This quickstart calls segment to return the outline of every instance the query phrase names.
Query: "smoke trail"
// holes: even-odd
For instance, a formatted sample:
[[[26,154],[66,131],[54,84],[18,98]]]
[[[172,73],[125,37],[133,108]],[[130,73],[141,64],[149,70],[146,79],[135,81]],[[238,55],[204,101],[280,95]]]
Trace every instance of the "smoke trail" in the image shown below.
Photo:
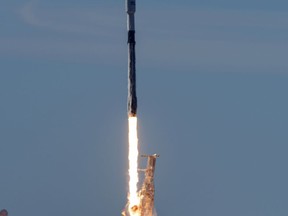
[[[0,212],[0,216],[8,216],[8,211],[6,209],[2,209]]]
[[[157,216],[157,213],[155,207],[153,211],[153,216]]]

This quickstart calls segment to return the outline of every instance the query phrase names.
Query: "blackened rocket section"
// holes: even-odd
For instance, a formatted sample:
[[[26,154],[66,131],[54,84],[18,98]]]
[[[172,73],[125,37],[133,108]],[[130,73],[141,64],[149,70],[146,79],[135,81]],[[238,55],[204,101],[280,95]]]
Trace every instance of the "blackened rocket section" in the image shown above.
[[[134,0],[126,0],[127,21],[128,37],[128,116],[136,116],[137,112],[137,106],[136,85],[136,69],[135,44],[136,44],[135,39],[135,27],[134,16],[136,9],[136,1]]]

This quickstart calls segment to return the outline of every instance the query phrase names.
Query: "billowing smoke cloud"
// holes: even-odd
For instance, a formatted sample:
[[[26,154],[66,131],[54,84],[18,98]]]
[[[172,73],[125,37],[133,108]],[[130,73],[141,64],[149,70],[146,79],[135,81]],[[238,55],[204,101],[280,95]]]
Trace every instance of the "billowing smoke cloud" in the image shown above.
[[[8,216],[8,211],[5,209],[4,209],[0,211],[0,216]]]
[[[153,216],[157,216],[157,213],[155,207],[153,211]]]

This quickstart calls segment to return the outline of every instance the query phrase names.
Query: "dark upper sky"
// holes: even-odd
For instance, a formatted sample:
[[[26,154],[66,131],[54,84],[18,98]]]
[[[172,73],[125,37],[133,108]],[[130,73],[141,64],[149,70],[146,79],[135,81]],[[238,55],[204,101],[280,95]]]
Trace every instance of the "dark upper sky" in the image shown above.
[[[156,169],[156,206],[158,215],[237,216],[288,216],[288,189],[287,158],[288,126],[288,63],[287,59],[288,37],[288,3],[284,1],[243,0],[238,2],[225,0],[219,1],[138,1],[136,17],[137,63],[137,89],[139,104],[139,139],[141,153],[160,153]],[[26,215],[35,216],[65,215],[119,215],[126,202],[127,176],[127,116],[126,111],[127,89],[127,62],[125,1],[73,1],[61,0],[55,1],[35,0],[1,1],[0,68],[0,171],[0,209],[6,208],[12,216]]]

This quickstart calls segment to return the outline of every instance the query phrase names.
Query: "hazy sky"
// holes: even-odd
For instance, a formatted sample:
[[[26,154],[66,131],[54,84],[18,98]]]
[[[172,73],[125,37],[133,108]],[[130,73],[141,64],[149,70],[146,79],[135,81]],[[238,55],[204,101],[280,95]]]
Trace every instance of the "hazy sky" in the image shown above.
[[[287,170],[288,154],[288,60],[288,2],[283,0],[247,0],[237,1],[225,0],[143,1],[137,0],[136,26],[137,80],[137,90],[139,105],[139,138],[141,153],[160,153],[156,169],[156,208],[159,216],[288,216],[288,175]],[[70,216],[106,216],[119,215],[126,202],[127,180],[127,43],[125,1],[59,0],[55,1],[41,0],[12,0],[0,2],[0,156],[0,209],[6,208],[11,216],[49,216],[53,215]]]

